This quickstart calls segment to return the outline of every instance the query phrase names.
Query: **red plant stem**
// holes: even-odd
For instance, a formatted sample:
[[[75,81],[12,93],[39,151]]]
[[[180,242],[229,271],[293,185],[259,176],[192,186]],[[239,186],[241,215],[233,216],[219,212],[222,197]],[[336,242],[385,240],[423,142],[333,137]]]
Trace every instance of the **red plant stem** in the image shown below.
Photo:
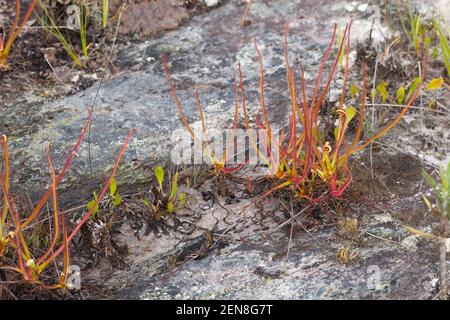
[[[328,92],[329,87],[331,83],[333,76],[339,61],[339,57],[343,49],[344,41],[342,41],[340,45],[338,53],[335,58],[334,63],[330,72],[325,86],[319,98],[315,104],[317,94],[316,89],[313,96],[313,100],[311,103],[311,107],[315,109],[313,115],[314,117],[314,121],[317,121],[318,113],[325,97]],[[328,57],[333,43],[336,35],[336,26],[335,24],[333,36],[328,49],[325,55],[321,66],[321,70],[323,70],[326,61]],[[349,24],[347,24],[343,34],[343,39],[345,39],[349,26]],[[319,82],[316,82],[316,85],[320,85],[322,71],[320,71],[320,78],[318,77]]]
[[[62,221],[63,242],[64,250],[63,249],[64,258],[62,275],[60,281],[60,287],[64,286],[66,285],[66,281],[68,274],[68,269],[70,265],[70,252],[68,244],[67,233],[67,232],[64,215],[61,217]]]
[[[238,117],[239,103],[238,99],[237,80],[236,71],[234,74],[234,85],[233,90],[235,101],[235,113],[233,123],[233,129],[237,129]]]
[[[17,26],[17,25],[19,18],[18,18],[20,14],[20,0],[16,0],[16,16],[14,24],[5,46],[4,49],[4,56],[8,56],[9,53],[12,45],[16,38],[18,34],[29,19],[37,3],[37,0],[32,0],[23,18],[21,23]]]
[[[288,48],[288,44],[289,24],[289,19],[286,23],[285,27],[284,38],[284,50],[285,60],[286,74],[286,78],[290,95],[292,95],[290,84],[290,68],[289,61]]]
[[[1,179],[4,179],[4,185],[5,187],[3,192],[4,200],[3,211],[2,211],[0,227],[0,235],[3,235],[3,229],[5,222],[7,214],[8,208],[7,203],[8,199],[9,187],[10,164],[9,159],[9,155],[7,143],[7,139],[6,135],[2,135],[1,139],[3,150],[3,160],[5,168],[4,169],[4,174]]]
[[[265,77],[264,72],[263,59],[257,44],[256,39],[254,39],[254,43],[256,51],[258,58],[260,69],[260,98],[263,115],[265,123],[265,126],[267,130],[267,135],[269,143],[269,150],[270,148],[270,142],[271,132],[270,124],[268,118],[267,109],[265,101],[264,85]]]
[[[304,74],[304,70],[302,64],[300,64],[301,75],[302,83],[303,109],[304,115],[304,122],[305,144],[306,152],[303,173],[306,179],[309,172],[310,167],[311,155],[311,149],[313,148],[312,143],[312,108],[307,108],[307,104],[306,99],[307,99],[306,92],[306,86]]]
[[[362,131],[364,124],[365,113],[366,99],[366,95],[367,91],[366,86],[366,65],[367,64],[363,63],[362,85],[361,103],[361,107],[359,119],[358,124],[354,138],[350,146],[346,152],[342,158],[341,156],[341,161],[345,162],[346,161],[357,144],[361,136]]]
[[[16,30],[20,17],[21,6],[20,1],[21,0],[15,0],[16,4],[15,13],[15,18],[10,32],[12,33],[13,32]]]
[[[388,0],[384,0],[384,23],[387,28],[387,14],[388,4]]]
[[[321,81],[322,81],[322,75],[325,65],[325,64],[328,59],[330,53],[336,36],[337,26],[335,23],[333,30],[333,33],[332,38],[322,59],[318,74],[316,78],[311,105],[312,108],[315,105],[316,97],[317,96]]]
[[[289,132],[290,136],[287,149],[289,151],[290,150],[295,159],[296,148],[295,150],[295,145],[297,140],[296,125],[296,111],[297,113],[296,106],[296,95],[294,81],[294,72],[292,71],[288,73],[290,74],[289,78],[289,81],[291,89],[291,114],[289,124],[290,128]]]
[[[202,130],[203,134],[206,134],[205,119],[203,111],[199,98],[199,91],[201,87],[202,86],[197,86],[195,92],[195,98],[198,108],[201,121],[202,126]]]
[[[239,62],[238,64],[239,80],[239,86],[241,90],[242,107],[243,111],[245,126],[248,133],[250,129],[249,119],[248,115],[246,103],[245,91],[243,83],[243,76],[241,66]],[[249,138],[249,143],[252,144],[255,149],[260,157],[263,158],[267,165],[271,164],[270,163],[268,159],[261,153],[254,140],[252,135],[248,134]]]
[[[169,64],[166,56],[162,55],[161,58],[162,59],[164,72],[170,88],[172,92],[172,95],[175,101],[175,104],[177,108],[179,116],[184,126],[188,131],[194,141],[199,147],[203,152],[204,148],[203,143],[198,139],[186,118],[184,115],[183,108],[177,94],[177,91],[172,79],[169,69]],[[211,153],[208,153],[208,157],[209,157],[212,164],[216,163]],[[199,101],[196,102],[199,103]],[[201,105],[200,108],[201,111]],[[200,113],[203,114],[203,112]]]
[[[101,200],[102,200],[109,187],[112,180],[117,170],[126,148],[131,140],[132,136],[136,131],[133,127],[130,131],[120,151],[112,170],[111,174],[108,179],[106,183],[96,199],[94,204],[88,212],[84,216],[81,220],[75,227],[67,238],[67,245],[74,237],[78,233],[81,228],[89,219]],[[42,270],[58,256],[64,249],[65,245],[63,244],[46,260],[38,267]]]
[[[350,170],[345,166],[341,167],[345,170],[348,177],[344,184],[338,189],[336,191],[336,180],[334,180],[333,187],[333,188],[330,193],[331,196],[336,197],[340,197],[346,189],[351,182],[352,180],[352,176]]]
[[[207,153],[213,165],[214,164],[218,163],[218,162],[214,155],[210,147],[209,141],[206,130],[204,113],[203,112],[199,98],[199,89],[201,88],[200,86],[196,88],[195,93],[195,97],[196,103],[198,108],[202,126],[202,141],[206,141],[206,146],[208,149]],[[203,144],[202,142],[200,146],[203,151]]]
[[[194,140],[195,138],[196,140],[195,135],[186,118],[184,115],[182,106],[180,101],[177,95],[177,92],[170,73],[169,68],[167,57],[163,55],[161,58],[163,62],[163,66],[164,70],[167,80],[172,92],[178,112],[183,124],[189,132],[193,138]]]
[[[92,114],[91,110],[88,110],[88,117],[75,145],[72,149],[64,164],[63,168],[59,174],[56,179],[56,184],[59,185],[70,167],[74,158],[80,147],[92,120]],[[47,191],[42,197],[28,218],[20,225],[24,228],[32,222],[40,213],[42,208],[48,200],[52,194],[52,188],[50,187]]]
[[[38,259],[37,264],[38,265],[48,257],[54,248],[58,239],[59,233],[59,219],[58,210],[57,191],[56,176],[54,167],[52,159],[49,151],[47,151],[47,158],[50,170],[52,181],[52,187],[53,209],[53,216],[54,222],[53,235],[51,244],[43,255]]]
[[[346,61],[344,74],[344,78],[340,100],[339,107],[340,112],[339,115],[338,134],[339,132],[334,150],[332,152],[332,157],[334,154],[334,160],[336,164],[336,168],[338,167],[338,163],[339,151],[342,144],[344,140],[345,132],[347,124],[347,119],[346,112],[343,110],[344,102],[346,95],[346,87],[348,78],[349,60],[350,45],[351,29],[351,23],[350,21],[348,28],[347,42],[346,51]],[[344,42],[345,38],[341,41]]]
[[[244,12],[241,18],[240,25],[241,27],[245,26],[246,18],[248,14],[250,8],[252,4],[252,0],[247,0],[247,2],[246,6],[244,10]]]
[[[236,134],[237,122],[238,124],[239,107],[237,89],[237,84],[236,73],[234,73],[234,82],[233,91],[235,100],[234,109],[235,107],[234,113],[233,124],[232,126],[233,134],[231,138],[231,143],[233,146],[233,151],[234,149],[234,141]],[[228,155],[229,144],[227,143],[225,147],[225,151],[223,159],[223,163],[226,164]],[[235,168],[233,168],[232,167],[230,172],[224,168],[223,169],[224,173],[229,173],[235,171]],[[239,164],[236,168],[239,168],[238,170],[244,166]]]
[[[29,276],[27,272],[27,269],[24,263],[23,259],[23,255],[25,255],[28,261],[29,255],[26,245],[21,232],[19,215],[15,207],[9,197],[9,195],[6,191],[6,187],[4,181],[0,178],[0,184],[2,191],[6,196],[4,205],[8,208],[11,214],[15,228],[15,237],[14,235],[15,243],[15,248],[17,253],[18,261],[18,266],[17,270],[22,274],[25,280],[29,280]],[[21,243],[23,244],[26,252],[23,252],[21,248]]]

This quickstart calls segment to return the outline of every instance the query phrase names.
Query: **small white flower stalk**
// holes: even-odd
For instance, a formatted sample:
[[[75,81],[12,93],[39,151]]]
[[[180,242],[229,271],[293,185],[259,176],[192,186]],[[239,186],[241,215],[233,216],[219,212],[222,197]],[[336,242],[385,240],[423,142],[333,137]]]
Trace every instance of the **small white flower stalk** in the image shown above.
[[[30,259],[26,262],[26,266],[33,269],[36,265],[34,259]]]
[[[439,239],[441,243],[440,250],[440,279],[441,287],[439,295],[441,299],[447,299],[446,270],[446,254],[450,248],[450,239],[446,238],[447,234],[448,223],[450,216],[450,159],[445,167],[440,167],[440,175],[441,181],[438,182],[423,170],[422,175],[429,185],[433,188],[434,205],[427,197],[423,196],[425,202],[430,210],[437,210],[441,215],[441,224],[440,228],[441,234]]]

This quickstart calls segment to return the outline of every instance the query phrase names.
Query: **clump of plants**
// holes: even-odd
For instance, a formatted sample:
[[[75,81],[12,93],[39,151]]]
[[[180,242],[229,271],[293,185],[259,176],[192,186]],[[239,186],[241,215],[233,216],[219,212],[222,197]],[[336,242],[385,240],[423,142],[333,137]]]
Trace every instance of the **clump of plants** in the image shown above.
[[[172,214],[178,210],[183,208],[187,204],[188,198],[186,192],[180,192],[178,182],[179,173],[177,172],[171,176],[167,177],[168,183],[165,183],[166,174],[164,168],[159,166],[154,169],[154,174],[158,184],[152,187],[150,191],[150,195],[149,199],[144,199],[143,201],[145,206],[154,214],[154,218],[158,221],[164,216]]]
[[[3,38],[0,34],[0,71],[4,71],[9,69],[8,57],[12,48],[14,42],[26,23],[29,19],[36,5],[37,0],[32,0],[29,4],[25,13],[21,21],[20,20],[21,5],[20,0],[15,0],[15,17],[9,32],[7,38]]]
[[[352,175],[349,166],[349,157],[363,150],[374,141],[384,135],[400,121],[420,93],[425,72],[425,65],[422,66],[422,73],[401,111],[391,122],[378,132],[367,138],[362,139],[366,104],[366,67],[363,63],[360,102],[360,109],[346,104],[348,80],[351,22],[345,28],[338,42],[339,47],[324,82],[323,76],[336,39],[337,28],[335,25],[331,40],[321,62],[312,92],[308,95],[306,88],[306,82],[302,64],[298,67],[291,66],[288,60],[288,25],[286,25],[284,46],[285,52],[286,76],[291,103],[289,107],[289,120],[287,132],[282,131],[279,138],[274,138],[274,131],[269,120],[265,94],[263,59],[255,39],[255,49],[260,68],[260,97],[262,120],[257,116],[254,120],[257,125],[266,135],[262,146],[257,144],[249,133],[250,144],[264,161],[270,172],[267,177],[275,186],[263,193],[263,197],[282,189],[290,189],[296,197],[306,199],[314,203],[321,202],[329,196],[340,197],[352,181]],[[340,59],[343,63],[342,70],[343,83],[336,113],[336,125],[331,134],[320,122],[319,116],[338,66]],[[238,67],[241,104],[246,129],[251,130],[250,118],[247,107],[242,71],[239,63]],[[172,82],[169,76],[168,77],[183,124],[189,128],[187,121],[182,113],[181,106]],[[352,139],[347,139],[349,124],[353,119],[357,119],[356,129]],[[235,79],[235,100],[238,105],[236,85]],[[300,79],[300,86],[296,84],[296,79]],[[165,63],[167,75],[167,63]]]
[[[273,168],[274,175],[270,178],[281,182],[265,194],[267,194],[279,189],[286,188],[292,189],[297,197],[305,198],[315,203],[322,201],[328,196],[339,197],[343,194],[352,180],[352,176],[348,161],[352,155],[363,150],[374,141],[384,135],[397,124],[406,113],[419,94],[421,89],[425,72],[425,64],[422,69],[423,72],[402,110],[397,117],[378,132],[367,138],[362,137],[365,116],[366,102],[366,67],[364,62],[362,68],[361,98],[359,111],[356,107],[347,104],[347,94],[351,29],[351,22],[344,29],[337,53],[331,62],[331,67],[324,82],[322,76],[336,38],[336,25],[334,29],[332,38],[322,60],[310,98],[306,91],[306,83],[302,64],[298,70],[290,65],[288,59],[288,26],[286,26],[285,41],[285,52],[286,74],[291,101],[289,130],[285,138],[280,140],[277,150],[279,159],[277,168]],[[336,124],[331,134],[320,122],[319,116],[340,59],[344,60],[341,75],[343,79],[341,94],[338,102],[336,114]],[[257,55],[260,61],[261,102],[264,122],[259,124],[261,128],[270,130],[270,125],[263,102],[264,72],[262,66],[262,58],[256,46]],[[352,139],[347,140],[349,124],[353,119],[357,119],[356,129]],[[300,90],[296,86],[297,71],[301,80]],[[279,143],[268,139],[268,143]],[[345,49],[344,58],[340,56]],[[245,126],[249,127],[247,119]]]
[[[53,2],[45,0],[39,0],[39,13],[38,15],[39,23],[46,32],[57,40],[62,46],[68,55],[77,66],[81,68],[85,67],[88,63],[91,55],[95,49],[92,42],[88,42],[90,38],[88,33],[93,30],[92,35],[101,34],[108,26],[109,21],[117,16],[111,17],[109,11],[109,1],[102,0],[100,5],[97,1],[76,0],[69,6],[60,6],[52,4]],[[120,23],[120,17],[123,7],[117,11]],[[66,25],[68,27],[61,27]]]
[[[399,19],[405,35],[409,43],[414,49],[417,55],[431,56],[436,61],[440,55],[444,64],[447,78],[450,79],[450,48],[448,43],[450,34],[447,26],[442,18],[436,15],[429,18],[419,13],[414,13],[412,9],[408,7],[406,10],[400,10],[399,15]]]
[[[225,149],[221,156],[217,154],[218,150],[214,150],[207,132],[206,121],[202,105],[199,98],[199,91],[202,87],[196,87],[194,95],[198,110],[201,123],[201,127],[200,132],[195,132],[184,114],[182,105],[178,97],[176,88],[171,77],[169,69],[169,64],[166,57],[162,57],[165,74],[173,95],[180,118],[183,124],[189,133],[198,149],[200,150],[213,167],[212,174],[217,177],[221,177],[234,174],[243,168],[243,164],[233,165],[229,164],[231,147],[234,142],[235,133],[238,123],[239,106],[238,99],[237,78],[235,73],[234,80],[234,95],[235,99],[233,120],[231,128],[233,133],[226,145]]]
[[[6,135],[1,137],[3,155],[2,159],[3,169],[1,173],[0,180],[2,199],[0,227],[0,257],[1,269],[6,272],[11,271],[20,275],[22,280],[28,283],[39,284],[51,289],[69,287],[67,282],[70,263],[70,252],[69,247],[70,243],[84,225],[91,217],[100,202],[104,197],[110,187],[126,148],[135,130],[131,130],[123,144],[109,177],[101,191],[96,198],[92,206],[76,224],[71,230],[66,224],[64,214],[59,207],[57,189],[70,167],[82,143],[91,122],[92,114],[90,113],[76,143],[67,157],[60,172],[57,172],[50,151],[47,151],[47,158],[51,179],[51,185],[30,212],[22,211],[21,203],[17,203],[10,187],[10,160]],[[48,226],[51,231],[46,241],[42,241],[39,250],[33,251],[33,231],[47,205],[51,214],[48,220]],[[54,277],[58,277],[58,281],[54,284]]]

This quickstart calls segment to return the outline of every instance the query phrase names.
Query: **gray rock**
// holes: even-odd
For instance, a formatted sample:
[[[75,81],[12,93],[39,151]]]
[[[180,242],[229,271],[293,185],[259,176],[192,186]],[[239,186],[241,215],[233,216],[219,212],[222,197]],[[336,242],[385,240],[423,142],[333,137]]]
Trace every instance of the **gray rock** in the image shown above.
[[[428,259],[427,253],[421,252],[408,253],[389,243],[366,237],[364,249],[348,264],[341,264],[335,255],[340,246],[339,241],[332,241],[333,229],[316,231],[313,236],[304,234],[293,239],[297,247],[291,248],[288,261],[285,254],[275,254],[286,251],[288,240],[284,234],[283,241],[269,240],[270,245],[251,240],[241,244],[231,244],[222,249],[214,251],[202,259],[190,261],[177,267],[165,267],[162,274],[154,269],[161,263],[161,256],[146,261],[126,272],[121,274],[121,281],[128,284],[119,296],[124,299],[285,299],[423,299],[432,297],[428,274],[432,265],[422,263],[424,259]]]

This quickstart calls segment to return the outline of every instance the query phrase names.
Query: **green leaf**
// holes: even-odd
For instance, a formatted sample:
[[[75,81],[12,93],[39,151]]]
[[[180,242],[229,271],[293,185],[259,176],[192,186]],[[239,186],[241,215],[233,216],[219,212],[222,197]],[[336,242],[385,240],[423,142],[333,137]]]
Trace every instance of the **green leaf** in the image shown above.
[[[350,106],[348,107],[347,107],[345,111],[346,113],[346,120],[344,128],[346,128],[351,120],[353,119],[357,112],[356,108]],[[334,130],[334,134],[336,140],[338,137],[338,127],[335,127]]]
[[[433,206],[428,198],[424,195],[422,195],[422,197],[429,210],[430,210],[434,207]]]
[[[112,198],[116,194],[117,188],[117,182],[115,177],[112,178],[109,188],[110,190],[110,195]]]
[[[160,188],[161,192],[162,190],[162,186],[164,179],[164,169],[160,166],[159,166],[154,169],[154,173],[159,184]]]
[[[167,212],[169,213],[173,213],[175,209],[174,204],[172,201],[169,201],[167,205]]]
[[[442,77],[441,78],[437,78],[433,79],[427,84],[426,89],[427,90],[433,91],[438,89],[443,86],[444,81]]]
[[[450,194],[450,161],[449,161],[445,170],[444,167],[441,167],[440,172],[440,174],[442,182],[442,189],[444,193]],[[444,196],[446,196],[445,194]],[[450,199],[449,200],[450,202]]]
[[[347,124],[353,119],[357,112],[356,108],[350,106],[348,107],[347,107],[345,111],[346,111],[347,118],[346,120],[346,124]]]
[[[450,46],[447,39],[448,37],[447,32],[445,32],[441,25],[440,21],[436,18],[433,18],[434,26],[439,36],[439,42],[441,50],[442,58],[446,67],[448,76],[450,76]]]
[[[439,49],[436,47],[434,47],[432,51],[432,56],[434,60],[437,60],[439,56]]]
[[[122,200],[119,194],[117,192],[114,197],[113,204],[114,207],[116,207],[120,205],[121,205],[122,201]]]
[[[383,103],[386,102],[386,101],[388,97],[387,84],[384,80],[377,85],[377,90]]]
[[[427,51],[428,51],[431,45],[431,38],[428,36],[426,36],[424,40],[425,46]]]
[[[377,94],[377,90],[375,89],[371,89],[370,94],[370,95],[372,99],[372,100],[376,98]]]
[[[421,82],[421,78],[419,77],[415,77],[417,78],[413,79],[409,87],[408,92],[407,98],[409,98],[412,93],[417,89]]]
[[[447,167],[446,176],[445,178],[447,182],[447,197],[450,197],[450,162],[449,160],[449,165]],[[448,205],[450,206],[450,201],[448,201]],[[450,212],[449,213],[450,215]]]
[[[177,172],[174,177],[172,182],[171,189],[170,199],[173,200],[175,199],[177,193],[178,187],[178,172]]]
[[[398,104],[403,104],[405,96],[405,89],[403,86],[399,88],[396,93],[396,100]]]
[[[357,97],[359,93],[359,89],[358,88],[355,84],[351,84],[350,89],[350,94],[352,99],[356,100]]]
[[[94,199],[88,202],[87,206],[88,212],[95,206],[96,207],[92,210],[91,215],[91,216],[94,220],[99,210],[99,206],[100,205],[96,204],[97,198],[97,194],[95,192],[93,193]]]
[[[179,201],[181,204],[182,205],[183,205],[186,199],[186,193],[182,192],[184,193],[181,193],[179,197]]]

